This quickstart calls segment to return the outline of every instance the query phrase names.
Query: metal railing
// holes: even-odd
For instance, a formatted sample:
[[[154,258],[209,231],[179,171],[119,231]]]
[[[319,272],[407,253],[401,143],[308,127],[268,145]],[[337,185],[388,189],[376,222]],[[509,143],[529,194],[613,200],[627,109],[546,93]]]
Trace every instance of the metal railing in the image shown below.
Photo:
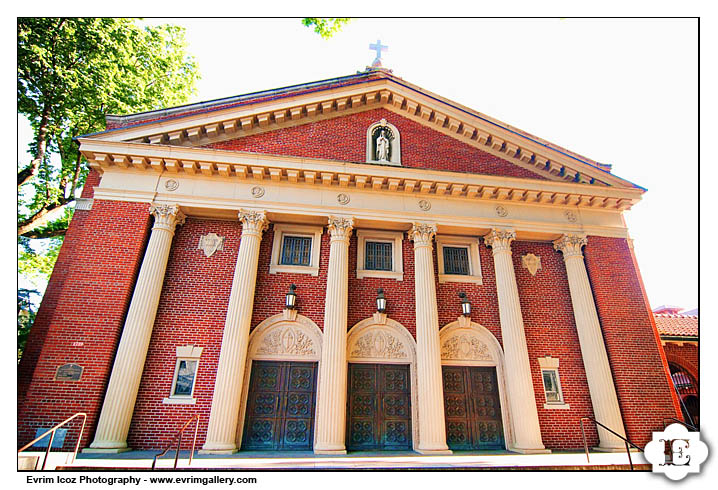
[[[191,466],[196,443],[199,421],[199,414],[196,414],[187,420],[175,437],[177,445],[173,469],[176,469],[178,462],[182,439],[182,435],[186,428],[190,425],[192,421],[196,419],[194,435],[191,451],[189,457],[189,465]],[[155,456],[153,461],[152,468],[154,471],[158,458],[165,455],[174,446],[175,442],[174,440],[165,450]]]
[[[682,421],[674,417],[664,417],[663,420],[663,428],[665,429],[667,426],[666,421],[669,420],[674,421],[672,422],[678,423],[684,426],[690,430],[696,431],[700,430],[696,427],[692,425]]]
[[[587,457],[587,461],[590,463],[589,453],[588,448],[586,436],[584,428],[584,420],[592,421],[593,422],[624,441],[628,457],[631,470],[635,470],[634,469],[630,452],[629,445],[637,449],[642,452],[644,452],[644,450],[627,439],[609,428],[603,424],[590,417],[582,417],[580,420],[581,429],[582,433],[585,452]]]
[[[72,463],[74,463],[79,447],[86,423],[87,415],[86,413],[77,413],[48,430],[32,441],[18,450],[18,455],[45,437],[50,433],[50,437],[41,470],[45,470],[45,469],[53,443],[56,430],[78,417],[83,417],[83,421],[74,450],[72,459]],[[37,469],[37,461],[35,464],[35,469]]]

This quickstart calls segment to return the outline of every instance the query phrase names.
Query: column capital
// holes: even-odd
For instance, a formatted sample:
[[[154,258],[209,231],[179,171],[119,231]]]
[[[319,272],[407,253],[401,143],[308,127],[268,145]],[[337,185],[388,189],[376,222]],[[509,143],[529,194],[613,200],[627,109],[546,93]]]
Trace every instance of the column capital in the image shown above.
[[[354,220],[352,217],[334,216],[328,216],[328,230],[331,236],[331,241],[346,241],[348,244],[354,225]]]
[[[152,203],[149,209],[149,213],[153,215],[154,219],[153,229],[162,229],[174,233],[176,225],[184,224],[185,220],[185,216],[178,205],[156,204]]]
[[[516,236],[515,232],[513,230],[501,229],[493,229],[486,235],[484,235],[484,241],[487,246],[491,248],[494,255],[500,252],[507,252],[511,253],[511,247],[510,249],[511,242],[515,240]]]
[[[252,234],[260,236],[267,228],[269,223],[266,217],[266,212],[262,211],[239,209],[238,216],[239,220],[242,224],[242,235],[247,234]]]
[[[432,239],[437,232],[437,225],[434,223],[417,223],[415,222],[408,234],[408,236],[414,243],[414,248],[425,246],[432,247]]]
[[[587,243],[587,239],[585,236],[575,235],[564,235],[559,239],[553,241],[554,249],[563,253],[565,259],[576,256],[582,257],[582,249]]]

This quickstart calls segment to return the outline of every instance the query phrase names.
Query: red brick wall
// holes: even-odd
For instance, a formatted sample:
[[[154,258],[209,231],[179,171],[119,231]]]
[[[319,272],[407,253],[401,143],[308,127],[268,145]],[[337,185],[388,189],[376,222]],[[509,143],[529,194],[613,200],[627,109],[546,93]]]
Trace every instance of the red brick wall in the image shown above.
[[[206,433],[227,308],[240,240],[241,228],[239,221],[224,221],[187,218],[185,224],[177,227],[168,263],[165,279],[128,438],[128,446],[137,449],[153,448],[160,449],[167,444],[184,422],[196,413],[201,415],[198,440],[204,441]],[[194,396],[197,400],[196,405],[171,405],[162,403],[170,394],[176,361],[176,347],[192,344],[203,348],[197,371]],[[213,232],[225,237],[223,248],[207,258],[198,246],[200,236]]]
[[[648,306],[630,249],[625,239],[590,236],[584,252],[587,269],[592,287],[609,359],[612,367],[614,380],[628,438],[633,442],[641,446],[650,441],[652,431],[662,429],[662,417],[681,417],[675,394],[671,387],[652,314]]]
[[[366,162],[366,132],[369,126],[384,118],[400,131],[402,165],[406,167],[518,177],[545,180],[543,176],[521,167],[396,114],[386,109],[374,109],[368,111],[334,118],[208,145],[208,147],[220,149],[327,159],[355,162]]]
[[[34,438],[36,428],[48,428],[77,412],[88,412],[88,422],[81,446],[87,446],[92,439],[127,308],[134,286],[137,271],[143,255],[150,221],[147,204],[96,200],[91,211],[78,211],[72,221],[67,239],[60,253],[60,267],[56,268],[30,337],[28,350],[31,355],[20,365],[19,376],[25,386],[27,377],[32,377],[25,397],[20,397],[18,409],[18,445],[23,445]],[[54,381],[56,369],[64,363],[78,363],[85,368],[80,382]],[[66,439],[66,448],[70,447],[76,434],[73,429]],[[74,346],[73,342],[82,342],[82,346]]]
[[[586,416],[594,417],[573,311],[565,266],[561,254],[553,249],[552,244],[546,243],[517,241],[512,244],[514,266],[521,305],[540,426],[544,445],[553,449],[575,449],[583,447],[579,418]],[[545,398],[539,358],[548,355],[559,359],[559,376],[565,403],[569,404],[570,409],[544,409]],[[541,268],[534,277],[521,264],[521,256],[531,253],[541,258]],[[596,429],[591,426],[586,433],[589,437],[588,443],[594,446],[598,444]]]

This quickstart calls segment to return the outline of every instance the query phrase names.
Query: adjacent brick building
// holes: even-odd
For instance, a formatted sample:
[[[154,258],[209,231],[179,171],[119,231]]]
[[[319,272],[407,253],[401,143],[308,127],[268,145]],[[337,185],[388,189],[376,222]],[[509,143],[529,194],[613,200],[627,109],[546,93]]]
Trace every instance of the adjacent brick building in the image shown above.
[[[239,450],[312,450],[321,454],[356,450],[409,450],[438,455],[453,450],[505,449],[528,453],[581,448],[580,418],[593,418],[642,446],[667,417],[682,417],[622,216],[645,190],[612,174],[608,165],[600,164],[413,85],[378,67],[354,75],[148,113],[108,117],[107,131],[79,138],[80,149],[92,166],[19,370],[19,443],[80,410],[89,413],[88,430],[80,444],[84,450],[102,452],[161,448],[190,416],[200,416],[199,443],[207,453],[229,453]],[[591,425],[588,442],[608,450],[623,450],[623,440]]]

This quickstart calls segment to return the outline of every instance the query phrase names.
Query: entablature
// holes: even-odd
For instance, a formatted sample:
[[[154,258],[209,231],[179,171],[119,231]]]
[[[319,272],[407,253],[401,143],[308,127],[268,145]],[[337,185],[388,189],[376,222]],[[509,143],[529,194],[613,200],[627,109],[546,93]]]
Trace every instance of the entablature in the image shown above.
[[[140,143],[130,143],[80,139],[81,151],[93,167],[102,172],[108,169],[124,172],[140,172],[243,182],[285,183],[295,185],[309,185],[317,188],[352,189],[425,197],[436,197],[500,203],[519,203],[540,206],[557,206],[569,209],[582,208],[618,212],[628,209],[641,199],[642,190],[575,183],[559,182],[380,165],[369,165],[317,159],[268,155],[201,148],[188,148]]]

